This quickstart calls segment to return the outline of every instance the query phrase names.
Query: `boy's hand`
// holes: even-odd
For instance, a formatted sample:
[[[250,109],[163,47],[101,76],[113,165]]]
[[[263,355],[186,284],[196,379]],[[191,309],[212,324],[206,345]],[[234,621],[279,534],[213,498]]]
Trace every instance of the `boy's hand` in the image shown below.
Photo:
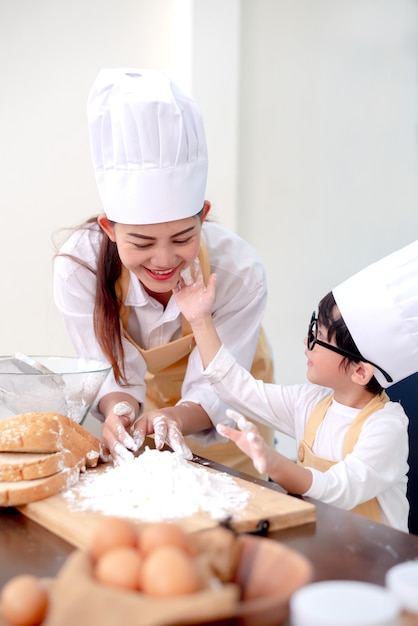
[[[262,474],[268,473],[268,460],[270,448],[261,435],[258,429],[253,423],[246,420],[244,416],[235,411],[228,409],[226,413],[228,417],[233,419],[237,423],[238,430],[223,424],[218,424],[216,428],[219,433],[235,442],[242,452],[246,454],[252,459],[255,469]]]
[[[193,266],[194,279],[189,271],[182,270],[182,276],[177,286],[173,289],[173,293],[178,306],[185,318],[192,324],[197,320],[211,315],[213,305],[215,298],[215,288],[216,274],[212,274],[209,279],[207,287],[205,286],[199,261],[195,259]]]

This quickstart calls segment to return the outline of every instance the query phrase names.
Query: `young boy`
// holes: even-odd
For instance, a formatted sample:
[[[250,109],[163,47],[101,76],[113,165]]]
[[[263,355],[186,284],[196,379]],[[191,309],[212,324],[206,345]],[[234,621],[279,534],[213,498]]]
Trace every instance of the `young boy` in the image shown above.
[[[195,283],[187,286],[182,280],[174,291],[178,306],[191,324],[205,370],[204,374],[224,402],[247,416],[295,438],[298,444],[297,464],[264,443],[259,435],[257,428],[240,415],[229,410],[228,417],[236,419],[239,430],[219,423],[218,432],[235,442],[239,448],[252,458],[254,465],[291,493],[304,495],[360,514],[407,532],[409,505],[406,496],[408,464],[408,420],[400,404],[389,401],[385,388],[418,370],[418,240],[363,270],[334,289],[321,300],[317,315],[313,313],[305,341],[309,383],[289,386],[266,384],[256,379],[238,364],[222,343],[211,316],[216,276],[212,274],[206,288],[197,268]]]

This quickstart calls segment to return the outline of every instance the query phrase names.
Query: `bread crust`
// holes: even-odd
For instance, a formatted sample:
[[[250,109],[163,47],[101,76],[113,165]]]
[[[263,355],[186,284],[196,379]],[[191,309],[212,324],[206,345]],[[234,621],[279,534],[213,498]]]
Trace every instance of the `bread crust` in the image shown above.
[[[64,489],[68,488],[77,482],[80,472],[89,467],[96,467],[101,453],[101,443],[93,434],[67,416],[51,412],[43,413],[33,412],[19,415],[0,421],[0,507],[19,506],[49,497]]]
[[[75,467],[67,468],[50,476],[42,478],[30,480],[24,480],[0,483],[0,506],[4,507],[15,506],[19,506],[43,499],[54,495],[60,491],[71,487],[78,481],[81,468],[81,464],[77,464]]]
[[[43,413],[34,412],[32,413],[21,414],[0,421],[0,452],[18,452],[45,453],[60,452],[64,450],[69,450],[75,454],[77,458],[84,457],[87,467],[96,467],[102,449],[100,441],[86,429],[70,418],[61,414],[50,412]]]
[[[23,480],[32,480],[50,476],[66,468],[74,467],[79,463],[83,461],[83,458],[78,458],[70,449],[49,453],[13,452],[0,452],[0,481],[4,481],[11,482]]]

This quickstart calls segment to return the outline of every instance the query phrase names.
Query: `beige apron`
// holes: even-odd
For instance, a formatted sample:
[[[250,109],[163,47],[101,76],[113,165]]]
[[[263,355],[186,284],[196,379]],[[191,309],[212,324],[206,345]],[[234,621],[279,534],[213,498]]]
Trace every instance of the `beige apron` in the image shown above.
[[[323,472],[327,471],[331,467],[337,463],[320,457],[312,453],[312,447],[316,434],[317,430],[325,415],[333,399],[332,394],[322,400],[315,408],[312,412],[305,426],[304,439],[299,443],[298,452],[298,464],[304,466],[308,466]],[[352,452],[353,448],[359,437],[362,426],[371,414],[383,408],[384,405],[389,399],[384,391],[380,395],[376,396],[361,410],[348,429],[344,440],[343,457]],[[352,511],[374,521],[382,522],[378,499],[375,497],[370,500],[362,503],[353,508]]]
[[[144,411],[149,411],[175,405],[181,399],[181,389],[184,379],[190,353],[196,344],[191,328],[186,319],[182,315],[182,337],[178,339],[147,350],[142,348],[128,335],[127,328],[130,308],[122,304],[119,309],[125,337],[140,351],[147,365],[147,372],[145,378],[147,388]],[[192,439],[186,438],[187,443],[194,454],[228,466],[254,476],[260,476],[256,471],[250,458],[246,455],[231,441],[204,446],[199,445]],[[266,382],[273,382],[273,364],[267,340],[261,327],[251,372],[253,376]],[[122,272],[115,286],[118,297],[121,303],[125,301],[130,279],[130,274],[126,267],[122,266]],[[210,274],[210,264],[205,245],[201,241],[199,259],[205,284]],[[263,425],[256,424],[268,444],[273,445],[274,441],[274,431]],[[146,443],[152,445],[152,440]]]

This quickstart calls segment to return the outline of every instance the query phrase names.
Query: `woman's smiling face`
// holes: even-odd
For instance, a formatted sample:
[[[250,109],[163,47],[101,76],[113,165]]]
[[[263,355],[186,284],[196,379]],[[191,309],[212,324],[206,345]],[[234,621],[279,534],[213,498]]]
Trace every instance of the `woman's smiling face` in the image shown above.
[[[160,224],[130,225],[109,222],[105,216],[100,216],[98,220],[100,225],[112,241],[116,243],[121,262],[131,271],[135,274],[146,290],[151,296],[164,303],[167,301],[167,296],[171,297],[172,290],[178,283],[181,271],[190,266],[198,254],[200,245],[201,226],[210,208],[210,204],[206,203],[201,215]]]

